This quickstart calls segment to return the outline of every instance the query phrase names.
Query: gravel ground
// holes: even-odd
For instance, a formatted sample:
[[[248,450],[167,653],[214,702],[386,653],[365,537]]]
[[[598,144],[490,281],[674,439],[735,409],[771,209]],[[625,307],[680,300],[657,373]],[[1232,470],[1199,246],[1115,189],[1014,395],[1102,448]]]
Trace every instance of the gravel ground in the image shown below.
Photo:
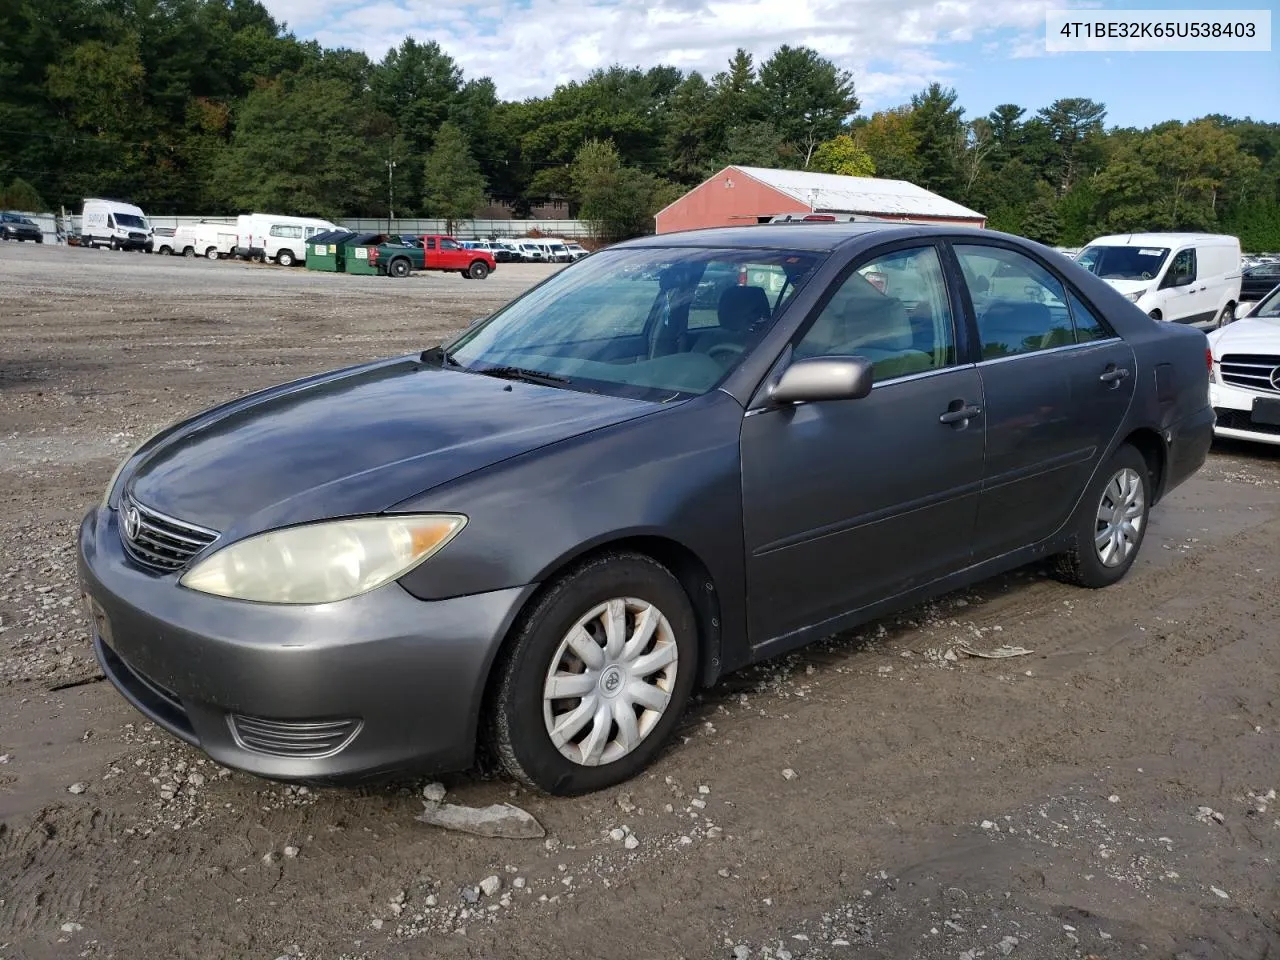
[[[544,824],[546,839],[493,841],[420,824],[422,782],[356,790],[288,788],[222,769],[142,720],[99,678],[74,583],[73,530],[126,450],[162,424],[252,389],[339,365],[428,347],[545,276],[553,267],[506,265],[484,283],[427,274],[400,281],[57,247],[0,246],[0,814],[0,957],[464,958],[596,956],[722,958],[1275,958],[1280,950],[1280,653],[1275,624],[1280,605],[1280,450],[1221,445],[1202,472],[1157,509],[1140,562],[1125,583],[1098,593],[1068,589],[1030,568],[728,678],[696,701],[673,744],[649,774],[622,788],[575,800],[547,800],[473,773],[444,780],[451,802],[520,804]],[[1012,660],[971,659],[957,648],[1020,645],[1035,652]]]

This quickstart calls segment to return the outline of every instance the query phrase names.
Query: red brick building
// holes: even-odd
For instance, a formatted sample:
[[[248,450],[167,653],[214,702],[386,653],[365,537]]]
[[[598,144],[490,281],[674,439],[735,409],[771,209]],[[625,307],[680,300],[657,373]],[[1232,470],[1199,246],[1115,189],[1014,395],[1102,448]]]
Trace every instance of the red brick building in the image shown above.
[[[657,234],[706,227],[754,224],[778,215],[820,213],[845,214],[984,227],[985,216],[909,182],[868,177],[857,177],[730,165],[655,215]]]

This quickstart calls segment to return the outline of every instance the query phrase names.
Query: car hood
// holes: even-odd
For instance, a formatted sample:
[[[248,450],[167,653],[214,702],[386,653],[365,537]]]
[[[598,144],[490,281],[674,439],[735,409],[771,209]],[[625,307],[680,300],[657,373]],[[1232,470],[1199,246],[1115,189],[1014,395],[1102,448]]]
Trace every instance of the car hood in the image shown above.
[[[1215,359],[1220,359],[1225,352],[1238,353],[1280,355],[1280,318],[1259,318],[1255,317],[1238,320],[1210,333],[1209,339]]]
[[[1120,293],[1125,295],[1134,293],[1140,291],[1146,291],[1154,288],[1156,279],[1142,280],[1110,279],[1104,278],[1106,282]]]
[[[268,390],[204,413],[166,434],[130,468],[125,487],[138,502],[172,517],[223,532],[229,539],[274,527],[326,518],[377,513],[405,499],[505,459],[595,429],[663,409],[657,404],[510,381],[423,365],[414,359],[369,365]]]

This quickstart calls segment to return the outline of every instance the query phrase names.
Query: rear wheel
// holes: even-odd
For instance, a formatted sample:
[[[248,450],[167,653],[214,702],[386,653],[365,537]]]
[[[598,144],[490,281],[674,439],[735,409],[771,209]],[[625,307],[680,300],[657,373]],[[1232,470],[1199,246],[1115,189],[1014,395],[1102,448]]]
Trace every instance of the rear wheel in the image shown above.
[[[1159,310],[1152,310],[1148,315],[1151,319],[1159,321],[1163,318]]]
[[[1075,528],[1073,546],[1056,558],[1056,573],[1063,580],[1084,587],[1097,588],[1111,585],[1124,577],[1136,559],[1146,533],[1152,495],[1151,472],[1145,459],[1137,449],[1127,444],[1119,448],[1089,486],[1072,521]]]
[[[496,684],[487,709],[488,743],[508,774],[554,795],[574,795],[602,789],[636,776],[651,763],[678,721],[694,685],[698,656],[697,625],[689,598],[673,574],[649,557],[630,553],[609,553],[589,561],[551,585],[520,620],[495,671]]]
[[[183,249],[183,256],[187,258],[194,258],[196,254],[194,247],[188,246]]]
[[[488,276],[489,272],[489,267],[484,261],[474,261],[470,266],[468,272],[469,277],[473,279],[482,280]]]
[[[219,252],[217,248],[210,246],[205,252],[206,259],[213,260],[219,259]]]
[[[285,249],[279,251],[276,257],[277,264],[283,267],[291,267],[296,263],[296,259],[292,251]]]
[[[408,260],[403,258],[397,258],[390,263],[388,269],[388,275],[395,278],[405,278],[409,276],[411,271],[410,265]]]

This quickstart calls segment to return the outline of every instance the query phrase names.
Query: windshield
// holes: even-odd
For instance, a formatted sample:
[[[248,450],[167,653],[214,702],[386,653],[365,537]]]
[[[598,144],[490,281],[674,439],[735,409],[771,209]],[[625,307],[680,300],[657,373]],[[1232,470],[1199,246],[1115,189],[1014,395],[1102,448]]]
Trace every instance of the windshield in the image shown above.
[[[1128,246],[1088,246],[1076,258],[1077,262],[1096,275],[1104,279],[1111,279],[1141,281],[1155,279],[1169,253],[1169,248]]]
[[[129,214],[121,213],[115,213],[114,215],[116,222],[119,226],[146,229],[147,226],[145,218]]]
[[[637,247],[603,252],[570,266],[446,346],[451,362],[477,372],[511,367],[564,379],[558,384],[567,388],[652,400],[678,399],[705,393],[715,387],[763,335],[819,263],[818,256],[781,251]]]
[[[1280,319],[1280,286],[1277,286],[1255,307],[1250,316],[1258,318]]]

